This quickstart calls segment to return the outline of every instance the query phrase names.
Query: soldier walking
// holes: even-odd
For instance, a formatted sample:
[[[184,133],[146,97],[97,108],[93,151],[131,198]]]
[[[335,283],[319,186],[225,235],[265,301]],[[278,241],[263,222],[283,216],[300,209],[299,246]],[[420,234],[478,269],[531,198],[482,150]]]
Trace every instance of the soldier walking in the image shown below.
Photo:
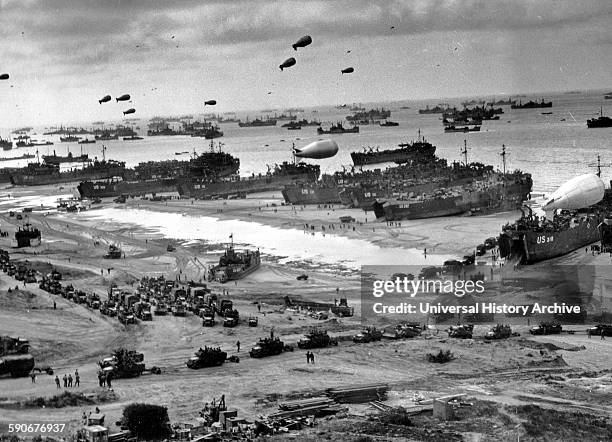
[[[603,328],[602,327],[601,336],[601,340],[605,340],[605,337]]]
[[[32,383],[36,383],[36,375],[34,371],[32,371],[30,375],[31,377],[31,381]]]
[[[240,352],[240,341],[238,341],[236,342],[237,352]]]
[[[72,374],[69,374],[68,377],[68,387],[72,387],[73,385],[73,379]]]
[[[75,373],[75,387],[79,387],[80,385],[80,377],[77,370]]]
[[[64,374],[63,379],[63,384],[64,388],[67,388],[68,384],[68,378],[66,374]]]
[[[310,355],[311,363],[314,364],[315,362],[315,357],[314,353],[311,352]]]
[[[306,360],[308,365],[310,362],[310,351],[307,351],[306,356]]]
[[[106,383],[108,388],[111,389],[112,385],[111,386],[112,376],[112,372],[108,372],[106,376]]]
[[[56,374],[55,379],[56,387],[61,389],[61,386],[59,377]]]

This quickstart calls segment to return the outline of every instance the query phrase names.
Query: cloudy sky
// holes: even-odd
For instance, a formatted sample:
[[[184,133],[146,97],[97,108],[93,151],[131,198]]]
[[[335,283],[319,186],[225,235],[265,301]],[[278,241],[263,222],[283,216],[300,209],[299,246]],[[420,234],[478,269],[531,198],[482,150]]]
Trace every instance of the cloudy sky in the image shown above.
[[[387,1],[367,0],[248,0],[0,0],[0,73],[10,73],[11,79],[0,83],[0,126],[120,119],[123,109],[135,106],[138,117],[202,112],[205,99],[217,99],[215,111],[224,111],[376,101],[598,88],[612,88],[612,0],[423,0]],[[133,96],[132,104],[108,103],[102,106],[96,101],[107,93],[114,97],[127,92]],[[295,53],[290,45],[306,33],[313,37],[313,44]],[[277,66],[292,55],[298,63],[282,73]],[[341,76],[340,70],[351,65],[355,73]]]

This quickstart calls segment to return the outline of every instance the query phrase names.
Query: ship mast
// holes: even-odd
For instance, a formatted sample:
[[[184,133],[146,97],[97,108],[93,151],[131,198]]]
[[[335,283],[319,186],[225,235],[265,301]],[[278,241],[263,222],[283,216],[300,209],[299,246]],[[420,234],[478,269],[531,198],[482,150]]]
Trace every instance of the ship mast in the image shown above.
[[[467,146],[467,142],[468,141],[464,140],[464,147],[461,151],[461,153],[464,157],[465,164],[467,167],[468,163],[468,159],[467,152],[468,154]]]
[[[105,145],[102,145],[102,151],[103,157],[103,161],[105,161],[105,157],[106,147]]]
[[[506,175],[506,159],[507,153],[505,148],[505,144],[503,144],[502,147],[502,151],[500,154],[500,155],[502,158],[503,170],[503,174]]]

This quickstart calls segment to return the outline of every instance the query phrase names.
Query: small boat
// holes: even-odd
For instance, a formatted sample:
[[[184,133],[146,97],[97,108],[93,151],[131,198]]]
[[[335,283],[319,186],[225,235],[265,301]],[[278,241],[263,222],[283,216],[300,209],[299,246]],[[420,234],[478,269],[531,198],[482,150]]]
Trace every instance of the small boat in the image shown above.
[[[382,127],[394,127],[399,126],[399,123],[387,120],[383,121],[385,122],[381,122],[378,124]]]
[[[90,139],[84,138],[86,139],[80,140],[79,139],[78,144],[91,144],[96,143],[96,140],[94,139]]]
[[[479,132],[480,130],[480,126],[469,127],[469,126],[458,127],[454,126],[451,125],[444,128],[445,133],[446,132]]]
[[[144,138],[137,136],[133,135],[129,137],[123,137],[123,140],[126,141],[141,140]]]

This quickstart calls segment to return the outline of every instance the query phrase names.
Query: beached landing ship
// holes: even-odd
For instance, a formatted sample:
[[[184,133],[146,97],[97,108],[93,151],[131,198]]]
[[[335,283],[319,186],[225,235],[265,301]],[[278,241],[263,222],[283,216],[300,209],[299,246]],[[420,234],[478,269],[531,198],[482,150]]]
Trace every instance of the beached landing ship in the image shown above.
[[[499,249],[501,258],[516,259],[525,264],[530,264],[564,255],[600,240],[599,227],[612,211],[612,190],[603,188],[603,183],[596,175],[584,175],[575,178],[559,188],[545,204],[544,209],[556,210],[563,209],[558,213],[554,213],[546,218],[535,216],[529,207],[519,220],[503,227],[499,240]]]
[[[253,251],[236,252],[233,245],[233,234],[232,236],[232,243],[227,248],[223,256],[220,257],[219,264],[211,269],[208,276],[208,280],[215,280],[222,283],[232,280],[238,280],[248,275],[258,269],[261,263],[261,259],[259,250]]]
[[[60,172],[59,164],[44,164],[31,163],[25,168],[11,175],[11,183],[15,185],[42,185],[84,180],[109,178],[115,176],[122,176],[125,170],[125,163],[112,160],[108,160],[96,161],[80,169],[76,169],[64,172]]]
[[[199,199],[208,199],[228,197],[232,196],[243,197],[247,194],[251,193],[280,190],[285,186],[297,183],[312,183],[318,179],[320,172],[320,166],[301,163],[294,163],[284,162],[267,173],[244,178],[237,175],[228,176],[221,179],[199,178],[187,178],[179,179],[177,187],[179,195]]]
[[[22,227],[19,227],[15,234],[13,246],[18,248],[25,247],[35,247],[41,245],[41,233],[39,229],[34,227],[30,224],[26,224]]]
[[[519,209],[531,191],[532,185],[531,175],[518,171],[510,174],[493,173],[484,180],[478,180],[467,186],[463,186],[451,189],[440,189],[429,195],[409,201],[398,201],[394,203],[383,203],[375,202],[373,206],[376,218],[392,221],[459,215],[465,213],[476,215],[487,214]]]
[[[228,153],[222,152],[220,143],[217,151],[214,142],[210,142],[210,150],[199,155],[195,154],[189,161],[181,161],[173,160],[141,163],[132,170],[127,170],[121,176],[110,179],[94,180],[87,180],[80,183],[77,187],[81,198],[92,198],[115,197],[123,195],[140,196],[161,193],[176,192],[179,178],[187,183],[191,180],[203,180],[207,182],[221,179],[227,176],[232,176],[239,170],[240,160]]]

